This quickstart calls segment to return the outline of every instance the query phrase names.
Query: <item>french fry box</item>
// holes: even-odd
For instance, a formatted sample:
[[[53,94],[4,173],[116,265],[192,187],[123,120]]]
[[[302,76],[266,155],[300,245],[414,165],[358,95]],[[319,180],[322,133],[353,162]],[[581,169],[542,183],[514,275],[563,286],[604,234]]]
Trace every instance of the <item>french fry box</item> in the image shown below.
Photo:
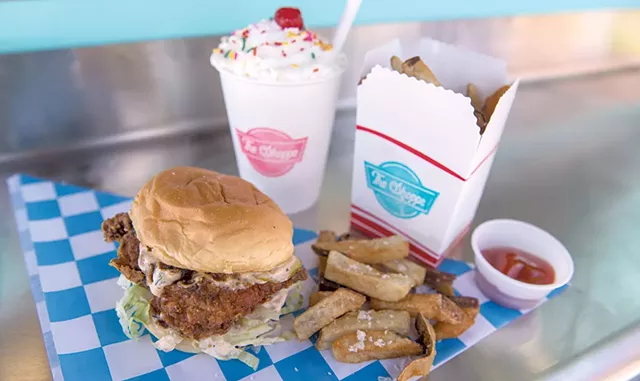
[[[464,237],[476,212],[518,85],[516,80],[500,99],[483,135],[480,135],[470,98],[465,95],[468,82],[476,85],[483,100],[507,83],[505,63],[497,59],[463,50],[428,38],[417,41],[405,41],[395,40],[366,54],[362,77],[366,76],[357,89],[357,125],[353,175],[351,220],[352,228],[373,237],[399,234],[409,239],[412,255],[423,262],[435,266],[443,259],[449,249]],[[441,83],[441,88],[390,69],[390,58],[393,54],[404,59],[419,55]]]

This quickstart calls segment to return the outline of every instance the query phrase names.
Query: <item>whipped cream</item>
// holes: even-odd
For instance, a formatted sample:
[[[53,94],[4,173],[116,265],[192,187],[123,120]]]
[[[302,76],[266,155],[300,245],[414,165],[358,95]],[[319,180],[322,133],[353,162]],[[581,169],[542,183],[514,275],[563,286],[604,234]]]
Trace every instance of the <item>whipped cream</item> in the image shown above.
[[[220,71],[226,70],[238,75],[259,80],[277,82],[301,82],[319,79],[339,74],[344,70],[346,63],[344,54],[335,54],[332,45],[324,41],[315,33],[306,29],[290,28],[283,29],[274,20],[263,20],[245,28],[234,31],[231,36],[223,37],[218,48],[214,49],[210,60],[212,65]]]

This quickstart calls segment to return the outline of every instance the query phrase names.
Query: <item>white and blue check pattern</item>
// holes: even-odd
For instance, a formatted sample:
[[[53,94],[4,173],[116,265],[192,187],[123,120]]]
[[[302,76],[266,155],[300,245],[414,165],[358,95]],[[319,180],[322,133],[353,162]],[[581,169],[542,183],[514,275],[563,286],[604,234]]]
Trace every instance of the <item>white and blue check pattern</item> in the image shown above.
[[[128,339],[122,332],[113,305],[124,293],[116,283],[119,273],[107,263],[116,256],[117,244],[104,242],[100,229],[103,219],[129,210],[131,200],[125,197],[22,175],[13,175],[8,180],[17,225],[54,381],[103,380],[167,380],[176,381],[199,380],[251,380],[255,381],[336,380],[360,381],[376,380],[380,377],[396,377],[409,359],[384,360],[355,364],[346,364],[335,361],[330,350],[318,351],[314,348],[315,337],[302,342],[292,341],[268,346],[255,351],[261,361],[256,372],[237,360],[219,361],[203,354],[195,355],[175,351],[167,353],[157,350],[151,345],[152,337],[147,334],[137,341]],[[438,341],[435,366],[440,365],[496,330],[527,312],[507,309],[488,300],[477,288],[473,279],[475,271],[465,262],[445,260],[439,269],[459,275],[453,286],[459,294],[480,298],[481,308],[474,326],[458,338]],[[309,245],[317,237],[314,232],[296,229],[293,238],[297,254],[311,275],[302,288],[306,300],[317,284],[317,260]],[[283,318],[283,325],[291,324],[292,316]],[[561,291],[557,289],[549,298]]]

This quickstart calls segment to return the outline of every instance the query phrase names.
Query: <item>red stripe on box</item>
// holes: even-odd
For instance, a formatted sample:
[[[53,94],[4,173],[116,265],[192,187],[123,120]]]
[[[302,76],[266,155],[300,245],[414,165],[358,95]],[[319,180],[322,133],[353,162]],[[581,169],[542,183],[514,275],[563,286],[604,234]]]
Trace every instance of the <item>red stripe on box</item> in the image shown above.
[[[497,145],[492,148],[492,149],[482,160],[475,169],[471,172],[470,177],[473,176],[478,169],[497,151],[498,147],[498,145]]]
[[[431,164],[458,179],[462,181],[466,181],[469,179],[463,177],[441,163],[408,145],[394,138],[375,130],[363,126],[357,125],[356,129],[365,132],[375,135],[396,145],[406,150]],[[489,157],[494,154],[498,147],[497,143],[496,145],[478,165],[471,173],[470,177],[484,164]]]

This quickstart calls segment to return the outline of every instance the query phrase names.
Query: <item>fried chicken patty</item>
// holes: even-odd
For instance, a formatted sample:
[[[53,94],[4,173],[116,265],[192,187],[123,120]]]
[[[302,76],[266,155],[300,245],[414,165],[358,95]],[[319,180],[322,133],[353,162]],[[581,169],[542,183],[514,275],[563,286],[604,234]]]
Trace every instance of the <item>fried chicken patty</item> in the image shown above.
[[[205,281],[195,284],[191,287],[185,288],[178,283],[165,287],[162,297],[153,299],[151,305],[151,314],[157,319],[159,323],[177,330],[184,336],[195,339],[226,333],[239,318],[253,312],[255,307],[268,301],[277,292],[307,278],[306,270],[301,269],[286,281],[279,283],[269,282],[262,284],[255,284],[245,289],[235,290],[223,287],[218,287],[214,283]]]
[[[151,314],[161,325],[174,329],[183,336],[194,339],[201,339],[209,336],[223,334],[229,330],[238,319],[253,312],[257,306],[267,302],[279,291],[307,278],[307,271],[302,268],[284,282],[269,282],[261,284],[255,284],[243,289],[235,290],[222,286],[217,281],[229,275],[222,274],[207,274],[196,282],[192,281],[197,273],[186,269],[181,281],[164,287],[160,297],[154,296],[151,301]],[[127,213],[121,213],[105,221],[101,226],[106,240],[119,242],[117,257],[109,263],[120,271],[128,280],[146,287],[145,276],[138,266],[139,249],[140,244]],[[171,267],[163,263],[162,267]]]

